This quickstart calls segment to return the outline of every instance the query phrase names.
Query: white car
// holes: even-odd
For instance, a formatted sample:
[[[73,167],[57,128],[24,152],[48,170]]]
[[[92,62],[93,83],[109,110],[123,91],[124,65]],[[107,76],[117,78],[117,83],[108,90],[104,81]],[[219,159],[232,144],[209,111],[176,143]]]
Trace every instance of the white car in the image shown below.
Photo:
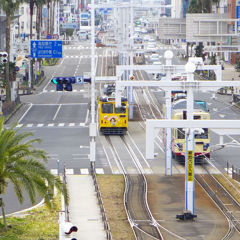
[[[152,44],[147,45],[147,48],[146,48],[148,52],[156,52],[157,50],[156,45]]]
[[[163,64],[159,61],[155,61],[154,60],[153,65],[161,65]]]
[[[151,36],[147,35],[143,37],[144,42],[145,41],[149,41],[150,37]]]
[[[159,54],[153,54],[149,57],[149,61],[153,63],[155,62],[159,62],[160,58]]]
[[[150,37],[148,41],[152,43],[156,44],[156,43],[155,39],[151,38]]]

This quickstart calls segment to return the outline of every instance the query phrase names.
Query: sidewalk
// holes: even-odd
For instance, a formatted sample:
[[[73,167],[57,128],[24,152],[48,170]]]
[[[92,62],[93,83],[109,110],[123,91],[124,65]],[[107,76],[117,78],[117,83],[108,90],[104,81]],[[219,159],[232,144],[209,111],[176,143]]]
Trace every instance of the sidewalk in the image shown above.
[[[240,80],[240,76],[239,78],[240,72],[237,72],[235,68],[235,65],[227,64],[229,63],[224,63],[224,70],[222,70],[222,80],[224,81],[239,80]]]
[[[95,190],[92,178],[92,176],[88,175],[67,175],[67,186],[69,191],[70,201],[69,206],[70,222],[74,225],[78,227],[78,232],[76,232],[74,236],[76,239],[87,240],[106,240],[106,234],[102,220]]]

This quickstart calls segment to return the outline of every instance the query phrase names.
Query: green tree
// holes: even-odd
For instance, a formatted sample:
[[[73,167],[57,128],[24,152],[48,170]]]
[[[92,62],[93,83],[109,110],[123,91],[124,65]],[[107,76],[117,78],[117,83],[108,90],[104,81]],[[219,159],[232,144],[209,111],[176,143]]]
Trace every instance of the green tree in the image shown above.
[[[16,124],[11,126],[8,128],[4,128],[4,120],[3,116],[0,120],[0,205],[2,212],[5,229],[7,229],[7,225],[2,195],[4,195],[9,181],[13,184],[15,192],[20,203],[23,203],[24,199],[23,192],[24,188],[33,204],[36,203],[37,195],[45,199],[45,202],[51,209],[52,205],[52,194],[50,194],[54,186],[64,195],[66,204],[68,201],[68,195],[66,187],[58,177],[56,177],[49,172],[44,164],[47,160],[46,153],[42,150],[34,148],[33,144],[40,142],[40,139],[31,139],[32,133],[26,132],[19,132],[19,129],[16,130]]]
[[[190,13],[211,13],[212,11],[212,4],[215,3],[219,3],[220,0],[191,0],[188,11]]]
[[[7,102],[11,101],[11,97],[10,78],[10,69],[9,65],[10,53],[10,29],[11,17],[13,17],[16,10],[19,8],[20,0],[0,0],[0,9],[2,9],[6,15],[6,51],[8,54],[8,63],[7,61],[5,68],[7,69],[5,70],[6,76],[6,100]]]

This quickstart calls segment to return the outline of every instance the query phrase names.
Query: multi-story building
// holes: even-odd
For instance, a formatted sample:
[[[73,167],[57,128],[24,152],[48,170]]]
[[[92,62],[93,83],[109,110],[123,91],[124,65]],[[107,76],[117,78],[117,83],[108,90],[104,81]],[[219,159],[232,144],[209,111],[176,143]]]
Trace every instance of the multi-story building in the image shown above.
[[[5,46],[6,32],[6,18],[4,13],[0,10],[0,51],[1,51],[5,50]]]
[[[22,3],[19,8],[19,16],[20,14],[19,21],[19,32],[23,37],[23,35],[28,36],[30,35],[30,9],[29,4],[25,3]],[[34,7],[33,14],[33,36],[35,35],[36,31],[36,7]]]

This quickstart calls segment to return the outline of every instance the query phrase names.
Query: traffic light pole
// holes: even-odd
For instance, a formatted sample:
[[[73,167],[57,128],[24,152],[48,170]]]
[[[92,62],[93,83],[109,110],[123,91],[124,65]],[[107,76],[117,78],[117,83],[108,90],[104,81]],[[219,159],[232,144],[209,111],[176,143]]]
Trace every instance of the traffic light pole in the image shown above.
[[[92,163],[96,161],[96,139],[97,133],[96,125],[95,102],[96,98],[95,93],[95,9],[94,0],[91,0],[91,122],[89,127],[90,143],[90,162]]]

